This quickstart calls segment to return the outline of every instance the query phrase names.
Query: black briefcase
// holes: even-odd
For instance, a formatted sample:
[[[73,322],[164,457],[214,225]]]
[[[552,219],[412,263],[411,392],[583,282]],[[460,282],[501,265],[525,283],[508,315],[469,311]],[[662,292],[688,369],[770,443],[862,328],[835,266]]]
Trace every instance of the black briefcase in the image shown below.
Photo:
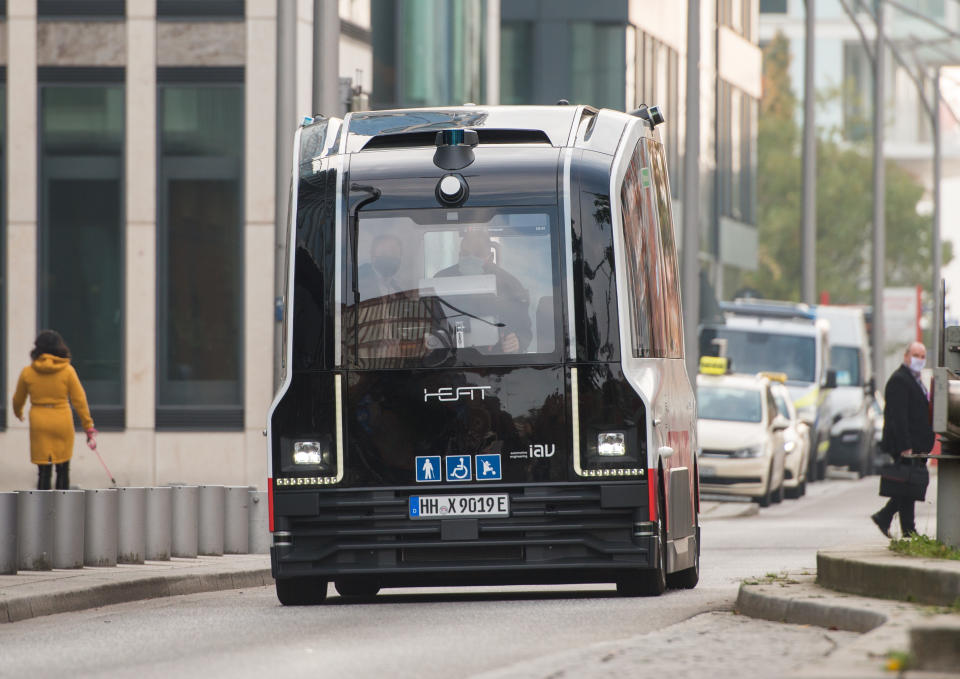
[[[882,465],[880,469],[880,496],[889,497],[896,497],[916,501],[923,501],[929,481],[929,473],[925,464],[921,465],[891,463]]]

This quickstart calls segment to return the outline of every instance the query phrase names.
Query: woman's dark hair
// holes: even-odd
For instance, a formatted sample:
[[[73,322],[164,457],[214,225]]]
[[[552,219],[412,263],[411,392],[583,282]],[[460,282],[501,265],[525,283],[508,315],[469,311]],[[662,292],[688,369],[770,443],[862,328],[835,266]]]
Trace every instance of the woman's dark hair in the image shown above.
[[[31,359],[36,360],[42,354],[51,354],[63,358],[70,358],[71,354],[69,349],[62,337],[58,332],[51,330],[43,330],[38,335],[35,341],[35,348],[30,352]]]

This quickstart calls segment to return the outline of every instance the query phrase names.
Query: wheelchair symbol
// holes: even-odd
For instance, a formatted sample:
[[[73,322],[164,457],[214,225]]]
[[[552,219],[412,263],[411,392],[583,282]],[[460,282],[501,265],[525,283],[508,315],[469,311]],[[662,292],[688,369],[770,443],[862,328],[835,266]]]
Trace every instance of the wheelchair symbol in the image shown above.
[[[468,461],[470,457],[464,456],[448,456],[445,458],[446,470],[446,477],[447,481],[464,481],[471,480],[472,475],[470,463]]]

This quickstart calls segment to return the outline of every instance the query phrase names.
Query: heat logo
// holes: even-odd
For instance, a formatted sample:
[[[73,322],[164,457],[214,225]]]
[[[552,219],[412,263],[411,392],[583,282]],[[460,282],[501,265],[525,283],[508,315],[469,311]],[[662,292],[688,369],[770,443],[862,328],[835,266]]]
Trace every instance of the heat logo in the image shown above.
[[[475,400],[479,392],[479,400],[485,400],[485,392],[493,387],[488,386],[456,387],[440,387],[437,391],[432,393],[426,388],[424,388],[424,403],[433,398],[445,402],[457,401],[463,398],[467,397],[471,400]]]

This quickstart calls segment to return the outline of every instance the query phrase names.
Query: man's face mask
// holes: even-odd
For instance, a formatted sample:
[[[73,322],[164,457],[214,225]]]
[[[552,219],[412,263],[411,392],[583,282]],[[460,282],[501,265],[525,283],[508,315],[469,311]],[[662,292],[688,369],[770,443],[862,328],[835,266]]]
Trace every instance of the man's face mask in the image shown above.
[[[925,365],[925,358],[921,358],[912,356],[910,358],[910,368],[912,372],[918,373],[922,371]]]
[[[459,268],[462,274],[469,275],[476,275],[484,273],[483,265],[484,263],[484,259],[471,255],[464,254],[460,256],[459,264]]]
[[[387,278],[394,276],[400,268],[400,257],[392,255],[378,255],[373,258],[373,265],[375,269],[382,277]]]

